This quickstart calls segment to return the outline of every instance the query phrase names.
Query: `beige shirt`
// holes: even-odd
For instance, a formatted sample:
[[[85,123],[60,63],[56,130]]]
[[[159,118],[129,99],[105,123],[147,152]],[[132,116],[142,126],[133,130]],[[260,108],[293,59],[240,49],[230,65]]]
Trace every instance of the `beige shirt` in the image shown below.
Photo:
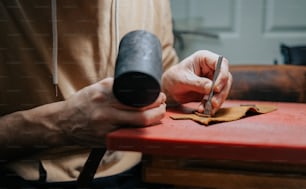
[[[152,32],[160,39],[163,50],[163,64],[165,70],[178,61],[173,46],[173,39],[170,6],[168,0],[57,0],[58,53],[58,68],[59,96],[55,97],[55,91],[52,82],[52,41],[51,0],[8,0],[0,2],[0,115],[8,114],[16,111],[29,109],[44,104],[66,99],[80,89],[104,78],[113,76],[118,41],[127,33],[133,30],[142,29]],[[9,167],[26,179],[33,180],[38,179],[38,160],[41,159],[44,167],[47,171],[47,181],[67,181],[76,179],[88,155],[89,149],[82,149],[75,147],[64,147],[49,151],[38,157],[33,157],[33,161],[21,161],[12,163]],[[140,153],[130,152],[109,153],[108,158],[104,158],[104,165],[99,168],[96,176],[105,176],[119,173],[135,165],[141,158]]]

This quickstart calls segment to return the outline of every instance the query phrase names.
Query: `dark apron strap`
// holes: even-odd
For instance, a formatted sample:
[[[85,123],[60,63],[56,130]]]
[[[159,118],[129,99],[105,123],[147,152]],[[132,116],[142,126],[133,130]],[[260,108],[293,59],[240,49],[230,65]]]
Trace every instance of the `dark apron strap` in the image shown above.
[[[106,149],[104,148],[93,148],[90,153],[86,161],[82,170],[81,171],[77,181],[79,186],[84,187],[89,186],[93,179],[99,165],[102,158],[106,151]]]
[[[46,182],[47,177],[47,173],[43,166],[42,162],[40,160],[39,163],[39,181],[44,182]]]

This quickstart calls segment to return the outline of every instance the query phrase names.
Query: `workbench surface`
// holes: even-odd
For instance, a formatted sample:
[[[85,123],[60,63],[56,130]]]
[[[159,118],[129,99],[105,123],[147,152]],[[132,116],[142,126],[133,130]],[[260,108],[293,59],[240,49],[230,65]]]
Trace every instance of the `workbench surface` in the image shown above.
[[[175,112],[180,112],[181,110],[194,109],[200,103],[190,103],[186,104],[180,109],[168,110],[166,116],[162,119],[160,124],[143,128],[128,128],[120,129],[107,135],[107,145],[108,149],[115,150],[137,151],[152,155],[161,155],[183,157],[190,157],[210,159],[238,160],[249,161],[282,162],[300,164],[306,164],[306,104],[298,103],[269,102],[259,101],[235,101],[229,100],[224,103],[223,107],[239,106],[242,104],[264,104],[277,106],[277,110],[266,114],[255,115],[243,118],[236,121],[220,123],[216,123],[209,126],[201,125],[191,120],[173,120],[168,116]]]

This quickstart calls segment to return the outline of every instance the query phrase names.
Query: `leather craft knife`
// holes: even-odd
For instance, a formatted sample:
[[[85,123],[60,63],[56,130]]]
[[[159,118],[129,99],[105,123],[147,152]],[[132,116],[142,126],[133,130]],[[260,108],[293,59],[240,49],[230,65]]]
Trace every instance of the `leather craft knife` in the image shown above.
[[[207,117],[211,117],[212,105],[211,101],[214,94],[214,90],[213,90],[221,68],[221,64],[222,62],[223,56],[219,56],[218,59],[216,69],[213,76],[212,84],[209,95],[207,99],[207,100],[205,99],[205,95],[203,98],[201,102],[201,104],[202,104],[206,103],[205,104],[204,109],[205,107],[204,112],[204,116]],[[204,102],[207,101],[205,102],[207,103]]]

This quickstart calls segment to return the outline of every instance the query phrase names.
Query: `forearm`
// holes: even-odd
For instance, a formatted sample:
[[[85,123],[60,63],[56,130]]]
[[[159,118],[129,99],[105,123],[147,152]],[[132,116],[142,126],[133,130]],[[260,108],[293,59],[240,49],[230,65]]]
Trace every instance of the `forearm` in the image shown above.
[[[59,102],[50,104],[38,107],[33,109],[22,111],[17,112],[4,116],[0,118],[0,158],[4,159],[13,158],[19,156],[25,152],[23,151],[33,152],[52,147],[56,146],[65,145],[66,143],[64,135],[61,129],[57,125],[58,119],[60,114],[62,110],[63,102]]]

